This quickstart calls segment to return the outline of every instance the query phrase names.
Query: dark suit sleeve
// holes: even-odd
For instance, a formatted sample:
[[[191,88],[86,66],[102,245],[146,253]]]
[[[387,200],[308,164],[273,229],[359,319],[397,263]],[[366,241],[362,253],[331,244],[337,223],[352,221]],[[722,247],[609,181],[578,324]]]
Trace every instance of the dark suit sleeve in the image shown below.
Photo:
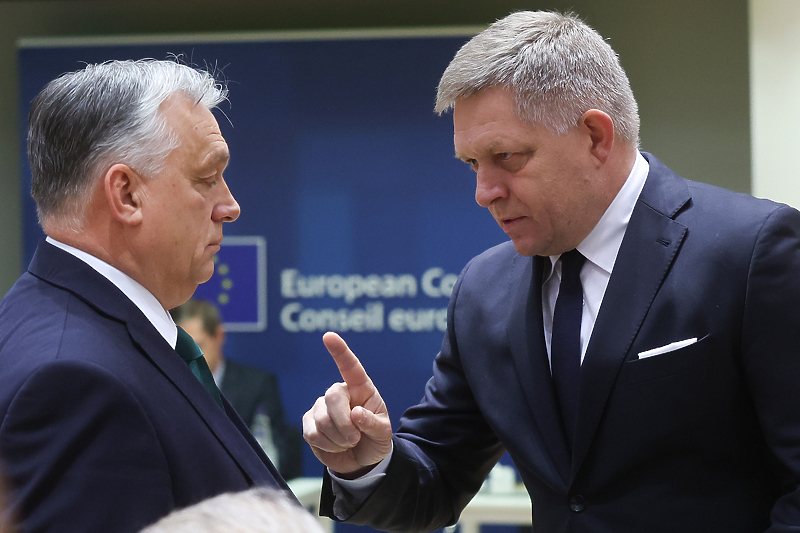
[[[800,532],[800,213],[790,208],[782,208],[773,213],[760,231],[753,253],[748,280],[744,321],[742,329],[742,362],[767,445],[777,459],[777,472],[780,480],[779,495],[772,511],[770,532]]]
[[[468,269],[468,264],[454,288],[448,311],[448,329],[440,352],[435,359],[432,377],[427,384],[422,402],[405,412],[393,440],[394,452],[384,479],[369,498],[349,517],[343,517],[348,523],[365,524],[385,531],[424,532],[453,524],[505,450],[481,413],[461,366],[453,319],[463,278]],[[333,517],[333,498],[330,490],[324,490],[320,513]]]
[[[20,526],[25,533],[101,532],[134,532],[168,513],[174,506],[167,464],[147,415],[133,396],[115,377],[98,367],[69,361],[61,361],[46,365],[30,376],[14,397],[0,428],[0,448],[3,452],[3,466],[11,485],[15,488],[15,505],[19,515],[27,517]]]

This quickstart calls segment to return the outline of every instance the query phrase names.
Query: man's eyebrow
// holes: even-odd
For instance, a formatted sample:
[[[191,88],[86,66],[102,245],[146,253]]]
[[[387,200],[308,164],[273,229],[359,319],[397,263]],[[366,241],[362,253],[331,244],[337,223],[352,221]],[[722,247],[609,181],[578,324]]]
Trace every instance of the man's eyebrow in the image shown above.
[[[494,141],[485,148],[486,153],[491,153],[495,151],[500,145],[500,141]],[[461,154],[456,150],[454,154],[454,157],[463,161],[468,161],[475,158],[468,157]]]
[[[204,162],[204,166],[217,166],[221,164],[227,165],[230,160],[230,153],[228,149],[218,148],[209,153],[206,157]]]
[[[460,153],[456,150],[454,153],[454,157],[462,161],[468,161],[474,158],[468,157]]]

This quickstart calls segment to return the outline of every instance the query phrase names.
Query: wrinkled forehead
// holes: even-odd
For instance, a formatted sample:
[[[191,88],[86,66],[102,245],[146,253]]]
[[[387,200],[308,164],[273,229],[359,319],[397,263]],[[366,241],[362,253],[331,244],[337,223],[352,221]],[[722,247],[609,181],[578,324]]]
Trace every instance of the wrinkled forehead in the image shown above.
[[[180,147],[184,152],[188,152],[197,163],[204,167],[225,167],[230,159],[229,148],[222,134],[218,123],[212,112],[202,104],[197,103],[182,95],[178,94],[170,97],[161,104],[160,111],[167,125],[180,139]]]

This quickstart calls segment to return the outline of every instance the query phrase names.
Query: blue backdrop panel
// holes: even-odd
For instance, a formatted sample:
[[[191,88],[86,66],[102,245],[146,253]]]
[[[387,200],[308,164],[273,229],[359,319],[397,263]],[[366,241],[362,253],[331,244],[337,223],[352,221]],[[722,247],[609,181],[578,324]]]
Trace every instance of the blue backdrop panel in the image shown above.
[[[210,280],[198,287],[193,297],[210,301],[224,311],[225,328],[227,332],[260,332],[265,330],[267,325],[266,306],[266,242],[263,236],[229,236],[225,238],[220,250],[214,257],[215,265],[214,274]]]
[[[467,36],[394,37],[347,38],[73,46],[31,46],[20,49],[22,116],[27,118],[30,102],[47,81],[85,64],[113,59],[163,58],[177,53],[193,64],[215,66],[229,82],[230,100],[216,115],[233,156],[225,178],[243,210],[239,220],[226,226],[226,239],[218,256],[215,277],[197,293],[218,304],[230,331],[225,350],[228,357],[277,373],[288,417],[299,428],[302,415],[339,376],[320,339],[327,329],[340,330],[383,394],[395,426],[404,409],[419,400],[442,338],[443,315],[452,281],[471,257],[506,239],[489,214],[474,203],[474,175],[468,167],[453,157],[451,118],[435,116],[432,109],[439,76]],[[24,163],[24,244],[26,266],[42,234],[29,195],[30,171]],[[320,475],[321,467],[306,447],[304,458],[305,475]]]

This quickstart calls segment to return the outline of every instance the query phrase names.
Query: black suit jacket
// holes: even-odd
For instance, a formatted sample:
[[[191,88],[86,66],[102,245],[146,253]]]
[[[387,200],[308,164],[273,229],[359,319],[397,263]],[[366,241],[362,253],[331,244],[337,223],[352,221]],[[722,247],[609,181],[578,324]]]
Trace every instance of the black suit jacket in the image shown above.
[[[800,531],[800,213],[789,207],[681,179],[653,157],[645,153],[651,168],[626,232],[590,339],[581,371],[577,432],[572,450],[567,448],[554,398],[542,326],[541,287],[544,258],[520,257],[509,242],[489,250],[466,265],[452,294],[445,338],[422,402],[405,413],[394,439],[394,454],[385,479],[349,520],[391,530],[425,531],[453,523],[505,449],[516,464],[533,502],[533,531],[545,533],[739,533]],[[700,341],[679,350],[639,360],[638,353],[693,337]],[[330,515],[332,498],[328,489],[323,496],[323,510]]]
[[[252,430],[254,426],[256,415],[262,413],[269,416],[273,440],[278,452],[278,468],[283,478],[288,480],[302,475],[301,461],[303,441],[299,430],[287,422],[280,397],[278,381],[274,374],[227,359],[220,389],[247,425]]]
[[[176,509],[224,492],[243,490],[255,485],[287,487],[228,402],[221,409],[141,311],[112,284],[81,260],[42,241],[29,268],[0,303],[0,459],[13,491],[14,509],[22,521],[22,532],[133,532]]]

